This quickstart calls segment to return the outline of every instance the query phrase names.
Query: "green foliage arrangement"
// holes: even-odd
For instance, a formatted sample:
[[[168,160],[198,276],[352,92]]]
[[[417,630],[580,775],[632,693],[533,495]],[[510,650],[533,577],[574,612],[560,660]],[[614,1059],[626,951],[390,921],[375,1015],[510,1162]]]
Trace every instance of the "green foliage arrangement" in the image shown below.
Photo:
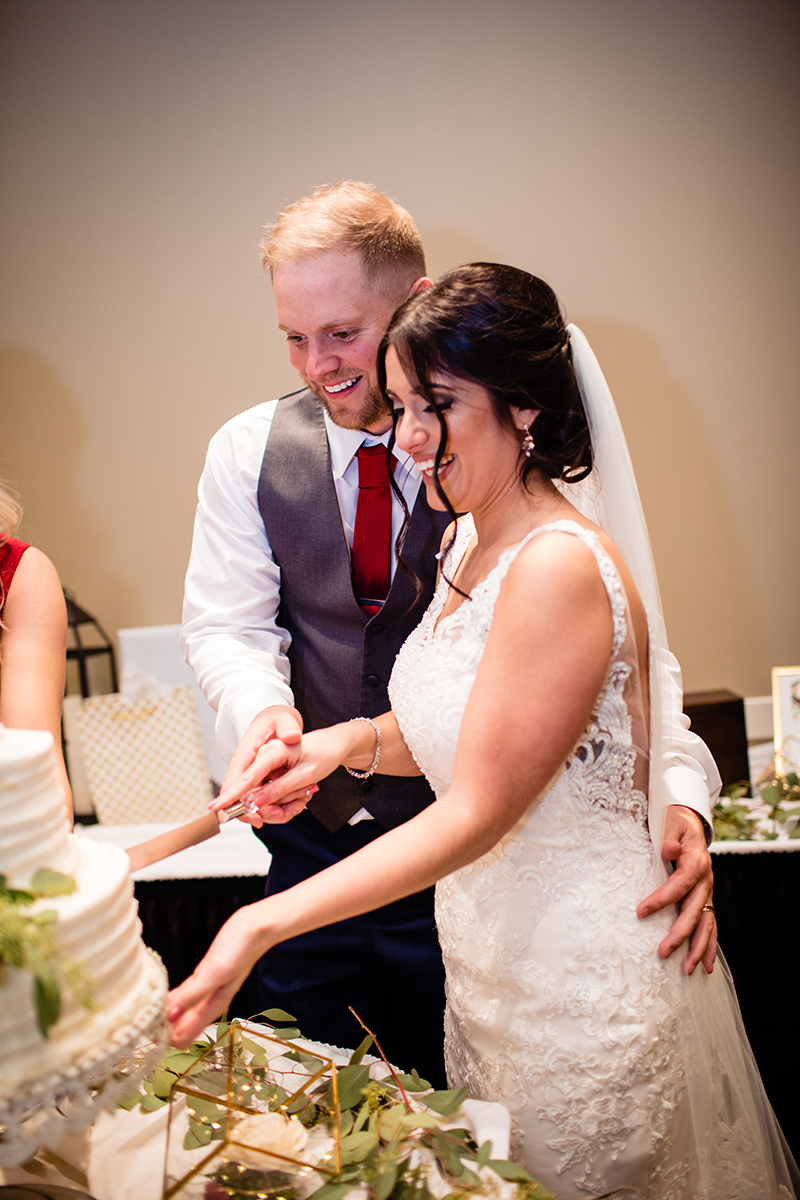
[[[762,802],[769,810],[769,818],[778,824],[785,824],[791,818],[800,817],[800,778],[797,772],[792,770],[785,774],[780,773],[772,768],[766,778],[759,781]],[[800,838],[800,821],[789,834],[790,839]]]
[[[374,1081],[362,1059],[376,1041],[370,1031],[346,1065],[337,1071],[340,1171],[310,1193],[304,1191],[302,1200],[343,1200],[354,1189],[366,1189],[370,1200],[437,1200],[426,1186],[430,1164],[436,1168],[448,1186],[446,1200],[463,1200],[502,1194],[504,1200],[556,1200],[518,1164],[492,1158],[490,1141],[478,1147],[467,1129],[446,1127],[460,1110],[467,1089],[436,1091],[416,1072],[397,1074],[383,1058],[389,1074]],[[261,1073],[261,1096],[268,1099],[270,1110],[286,1112],[310,1131],[330,1131],[334,1115],[331,1081],[324,1075],[287,1105],[291,1095],[267,1075],[266,1049],[247,1037],[243,1026],[235,1051],[251,1072]],[[286,1170],[255,1169],[245,1164],[226,1162],[216,1168],[205,1195],[221,1200],[254,1195],[279,1200],[301,1200]],[[231,1027],[224,1019],[217,1025],[216,1038],[202,1037],[184,1051],[170,1049],[138,1093],[123,1102],[123,1107],[152,1111],[167,1103],[174,1084]],[[188,1128],[183,1145],[189,1151],[225,1137],[225,1108],[191,1095]],[[274,1027],[274,1036],[285,1040],[302,1036],[296,1027],[275,1025],[295,1019],[281,1010],[272,1009],[256,1015]],[[314,1074],[323,1066],[322,1061],[299,1046],[284,1055]]]
[[[28,971],[33,975],[32,994],[39,1031],[45,1039],[58,1018],[61,1008],[61,982],[65,982],[80,1003],[87,1008],[94,1007],[88,975],[82,965],[62,960],[54,935],[53,927],[57,919],[57,912],[52,909],[31,913],[26,911],[38,899],[71,894],[75,889],[75,882],[68,876],[43,868],[35,873],[27,890],[8,887],[6,876],[0,874],[0,985],[9,967]]]
[[[761,814],[752,806],[758,801],[745,801],[751,786],[747,780],[724,788],[712,814],[715,840],[775,840],[779,835],[777,826],[786,824],[790,819],[800,817],[800,778],[794,769],[784,774],[777,771],[774,760],[769,769],[758,781],[753,790],[760,792],[761,805],[765,811]],[[790,839],[800,838],[800,821],[789,834]],[[764,824],[771,821],[773,827]]]
[[[713,830],[714,840],[720,841],[731,840],[754,840],[761,836],[758,818],[754,816],[752,808],[746,803],[739,803],[742,798],[747,796],[750,789],[749,782],[743,781],[735,785],[730,785],[723,790],[713,810]]]

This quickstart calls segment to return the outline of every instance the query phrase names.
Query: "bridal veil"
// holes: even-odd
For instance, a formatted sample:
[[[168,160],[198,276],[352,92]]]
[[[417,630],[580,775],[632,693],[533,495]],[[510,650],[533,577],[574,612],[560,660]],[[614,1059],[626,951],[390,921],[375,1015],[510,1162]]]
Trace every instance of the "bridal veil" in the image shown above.
[[[746,1037],[728,967],[721,955],[710,977],[700,965],[691,977],[680,973],[680,963],[669,961],[663,969],[675,972],[678,990],[685,1087],[667,1153],[675,1165],[675,1191],[662,1200],[783,1200],[796,1196],[798,1172],[770,1106]],[[674,660],[669,653],[652,550],[627,443],[608,385],[586,338],[575,325],[568,326],[572,359],[592,438],[594,469],[585,481],[561,489],[583,514],[601,526],[619,548],[646,608],[648,618],[651,716],[649,822],[653,847],[661,847],[666,809],[670,801],[670,772],[676,770],[667,757],[665,714],[681,714],[682,692]],[[710,760],[706,770],[712,779],[717,771]]]

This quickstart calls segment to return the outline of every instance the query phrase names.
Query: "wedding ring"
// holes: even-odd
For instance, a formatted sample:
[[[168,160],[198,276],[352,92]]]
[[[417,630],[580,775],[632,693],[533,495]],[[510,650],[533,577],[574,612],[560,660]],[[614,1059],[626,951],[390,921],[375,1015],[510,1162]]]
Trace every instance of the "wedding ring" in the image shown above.
[[[713,904],[706,904],[701,911],[704,912],[708,911],[715,914],[715,909]]]

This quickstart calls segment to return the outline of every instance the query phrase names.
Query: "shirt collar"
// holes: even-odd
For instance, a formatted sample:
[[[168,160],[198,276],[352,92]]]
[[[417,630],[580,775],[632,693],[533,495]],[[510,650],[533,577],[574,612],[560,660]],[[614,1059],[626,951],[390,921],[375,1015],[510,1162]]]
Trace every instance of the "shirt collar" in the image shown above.
[[[334,423],[327,412],[323,411],[331,458],[332,473],[335,479],[343,477],[361,445],[365,443],[372,445],[380,444],[387,445],[391,434],[390,430],[380,436],[358,430],[344,429]],[[393,452],[399,463],[405,467],[413,477],[418,477],[418,471],[411,457],[395,445]]]

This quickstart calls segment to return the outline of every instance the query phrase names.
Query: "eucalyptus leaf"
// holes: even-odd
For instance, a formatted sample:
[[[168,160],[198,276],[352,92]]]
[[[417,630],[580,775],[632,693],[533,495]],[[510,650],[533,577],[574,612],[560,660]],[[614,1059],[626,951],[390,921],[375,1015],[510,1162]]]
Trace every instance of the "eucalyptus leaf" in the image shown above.
[[[6,876],[2,875],[0,878],[0,897],[10,903],[25,907],[30,905],[35,901],[36,897],[33,892],[23,889],[15,889],[6,886]]]
[[[414,1186],[408,1183],[402,1187],[400,1194],[400,1200],[438,1200],[424,1185]]]
[[[166,1052],[162,1065],[172,1071],[179,1075],[194,1065],[198,1056],[190,1052],[171,1049]]]
[[[76,885],[74,880],[68,876],[58,872],[53,871],[48,868],[41,868],[34,873],[31,882],[31,888],[38,896],[51,897],[72,894],[76,889]]]
[[[367,1131],[351,1134],[340,1141],[340,1151],[343,1163],[354,1162],[362,1162],[372,1150],[377,1149],[378,1141],[376,1134]]]
[[[491,1157],[492,1145],[491,1141],[487,1139],[479,1148],[476,1159],[478,1168],[486,1167]]]
[[[374,1035],[368,1034],[354,1051],[349,1060],[349,1065],[357,1065],[361,1063],[365,1054],[369,1051],[374,1042]]]
[[[426,1080],[419,1075],[416,1069],[412,1069],[410,1077],[412,1083],[408,1084],[405,1081],[409,1079],[408,1075],[400,1077],[404,1087],[408,1090],[423,1091],[429,1091],[432,1085]]]
[[[352,1132],[359,1132],[368,1119],[370,1114],[369,1101],[365,1099],[359,1110]]]
[[[38,969],[33,982],[33,999],[37,1016],[37,1026],[40,1032],[46,1040],[49,1036],[49,1032],[57,1020],[60,1012],[61,1002],[60,991],[57,980],[53,971],[42,964]]]
[[[462,1174],[460,1180],[463,1184],[475,1186],[479,1187],[481,1184],[481,1178],[476,1174],[462,1162]]]
[[[272,1008],[263,1011],[256,1015],[267,1019],[270,1023],[279,1022],[288,1022],[292,1023],[296,1022],[297,1018],[290,1014],[279,1008]]]
[[[373,1192],[374,1200],[387,1200],[395,1185],[397,1178],[397,1166],[394,1164],[380,1174],[374,1186]]]
[[[320,1058],[301,1050],[287,1052],[283,1057],[295,1061],[308,1068],[312,1074],[317,1072],[323,1066],[323,1062]]]
[[[524,1168],[517,1164],[508,1160],[499,1160],[489,1159],[488,1166],[504,1179],[521,1182],[531,1182],[532,1178]]]
[[[142,1100],[144,1098],[142,1093],[137,1091],[131,1095],[124,1098],[118,1101],[119,1106],[125,1110],[130,1111],[138,1105]]]
[[[31,915],[29,918],[32,924],[38,928],[47,928],[56,923],[58,914],[54,909],[47,909]]]
[[[383,1140],[390,1141],[396,1139],[401,1131],[406,1113],[404,1106],[396,1104],[378,1111],[378,1134]]]
[[[430,1135],[433,1148],[442,1161],[447,1171],[455,1177],[462,1175],[464,1168],[460,1158],[456,1153],[448,1139],[439,1133],[434,1133]]]
[[[193,1095],[187,1095],[187,1106],[190,1112],[197,1117],[205,1121],[215,1121],[224,1120],[225,1110],[212,1101]]]
[[[153,1094],[144,1097],[141,1101],[141,1110],[147,1112],[154,1111],[164,1106],[169,1102],[165,1099]]]
[[[211,1130],[209,1127],[200,1125],[190,1125],[184,1138],[183,1145],[183,1149],[189,1151],[208,1145],[211,1140]]]
[[[461,1088],[447,1090],[435,1091],[423,1098],[426,1106],[443,1116],[450,1116],[459,1109],[467,1095],[467,1088]]]
[[[153,1085],[154,1094],[164,1099],[168,1099],[177,1077],[172,1071],[166,1069],[162,1066],[156,1068],[151,1077]]]
[[[294,1039],[302,1037],[300,1029],[296,1027],[288,1027],[284,1028],[276,1028],[272,1031],[276,1037],[283,1040],[290,1041]]]
[[[439,1122],[433,1114],[424,1112],[408,1112],[403,1114],[402,1119],[402,1124],[403,1128],[410,1130],[417,1128],[423,1129],[428,1128],[439,1128]]]
[[[313,1194],[313,1200],[343,1200],[352,1189],[352,1182],[337,1183],[325,1184]]]
[[[363,1065],[355,1065],[342,1068],[337,1074],[338,1092],[340,1107],[351,1108],[360,1101],[363,1091],[369,1083],[369,1068]]]

